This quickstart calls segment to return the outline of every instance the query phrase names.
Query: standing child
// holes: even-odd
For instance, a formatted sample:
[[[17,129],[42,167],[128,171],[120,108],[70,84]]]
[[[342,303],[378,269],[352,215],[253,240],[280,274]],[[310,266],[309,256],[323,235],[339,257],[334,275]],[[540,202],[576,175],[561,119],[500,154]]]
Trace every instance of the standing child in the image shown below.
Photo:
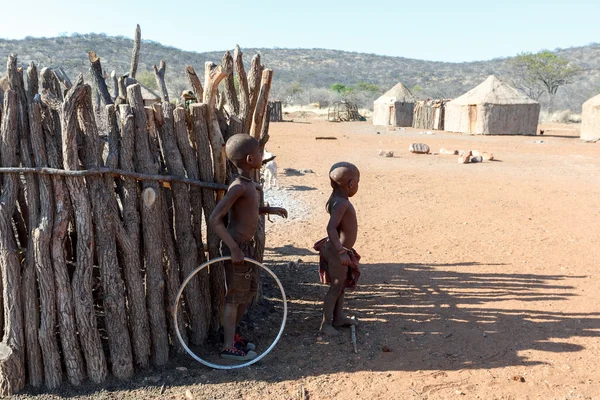
[[[360,273],[358,266],[360,257],[353,247],[357,237],[357,219],[355,209],[348,199],[357,193],[360,176],[358,168],[353,164],[346,162],[339,162],[332,166],[329,173],[330,181],[333,191],[326,205],[327,211],[330,215],[327,231],[328,237],[317,242],[314,247],[320,254],[320,282],[331,285],[324,299],[323,316],[321,331],[327,335],[334,336],[339,334],[335,327],[356,325],[356,319],[343,316],[343,310],[345,289],[353,290],[356,286]]]
[[[237,169],[238,175],[230,185],[225,195],[219,202],[209,219],[209,223],[221,240],[221,255],[231,255],[231,261],[225,263],[227,291],[223,313],[224,345],[220,357],[244,361],[254,359],[258,354],[253,351],[255,346],[234,333],[247,307],[257,292],[259,270],[256,265],[244,262],[244,257],[252,257],[254,245],[253,240],[256,231],[259,214],[274,214],[287,218],[287,212],[284,208],[268,207],[259,207],[259,195],[250,174],[261,167],[262,161],[259,142],[249,134],[236,134],[226,142],[226,155]],[[223,224],[223,217],[228,214],[228,227]]]

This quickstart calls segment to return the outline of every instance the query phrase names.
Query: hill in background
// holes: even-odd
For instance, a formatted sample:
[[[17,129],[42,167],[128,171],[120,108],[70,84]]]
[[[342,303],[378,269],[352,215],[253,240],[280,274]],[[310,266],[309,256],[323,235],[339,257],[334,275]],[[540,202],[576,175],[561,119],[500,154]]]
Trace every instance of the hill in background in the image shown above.
[[[348,86],[362,85],[367,88],[359,96],[355,94],[354,99],[362,106],[371,107],[374,99],[400,81],[413,90],[419,98],[455,98],[480,83],[490,74],[495,74],[510,83],[511,75],[506,63],[508,58],[485,61],[456,63],[436,62],[389,56],[321,49],[243,49],[245,63],[249,64],[253,54],[260,53],[264,65],[275,70],[272,97],[288,103],[302,104],[332,101],[340,95],[328,89],[332,84],[337,83]],[[32,60],[41,68],[61,66],[72,79],[80,72],[87,74],[89,64],[86,52],[95,51],[101,58],[103,68],[108,74],[114,69],[119,74],[128,73],[133,40],[122,36],[111,37],[104,34],[74,34],[52,38],[26,38],[22,40],[0,40],[0,60],[6,60],[9,54],[18,54],[18,62],[25,67]],[[205,61],[220,63],[224,51],[201,53],[184,51],[155,42],[142,40],[138,79],[149,87],[156,87],[152,67],[164,59],[167,64],[166,79],[171,98],[178,98],[182,90],[189,88],[183,68],[192,64],[198,73],[202,75]],[[574,83],[560,88],[556,100],[556,109],[568,109],[574,112],[580,112],[582,103],[600,92],[600,44],[594,43],[586,46],[555,50],[557,54],[564,56],[584,70]],[[4,75],[4,68],[0,68],[0,74]]]

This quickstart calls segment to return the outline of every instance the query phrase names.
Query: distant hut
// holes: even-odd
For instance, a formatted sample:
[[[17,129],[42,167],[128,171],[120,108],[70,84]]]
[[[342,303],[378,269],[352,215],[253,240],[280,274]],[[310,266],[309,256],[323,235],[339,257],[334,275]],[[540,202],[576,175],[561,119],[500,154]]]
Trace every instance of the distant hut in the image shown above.
[[[408,127],[412,126],[414,106],[415,100],[413,95],[410,91],[403,83],[399,82],[390,90],[374,101],[373,114],[373,125],[385,125],[401,127]]]
[[[587,141],[600,141],[600,94],[584,102],[582,109],[582,119],[580,135],[580,139]]]
[[[445,130],[451,132],[457,132],[473,134],[496,135],[516,134],[525,135],[535,135],[539,118],[540,104],[499,79],[492,74],[483,83],[459,97],[451,101],[446,105]]]

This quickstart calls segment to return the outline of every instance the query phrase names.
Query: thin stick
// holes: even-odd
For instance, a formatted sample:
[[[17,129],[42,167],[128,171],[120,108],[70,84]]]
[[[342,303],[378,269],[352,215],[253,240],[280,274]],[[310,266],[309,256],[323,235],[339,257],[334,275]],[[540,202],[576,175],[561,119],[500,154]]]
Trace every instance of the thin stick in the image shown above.
[[[356,328],[356,327],[357,326],[353,325],[351,327],[352,340],[354,349],[354,351],[356,354],[358,353],[357,348]]]
[[[145,180],[165,182],[183,183],[207,189],[218,190],[227,190],[228,186],[226,185],[201,181],[187,178],[168,175],[147,174],[109,168],[96,168],[85,170],[66,170],[50,168],[18,167],[1,167],[0,174],[4,173],[13,174],[30,174],[53,175],[57,175],[75,177],[80,177],[107,174],[118,176],[133,178],[137,180]]]

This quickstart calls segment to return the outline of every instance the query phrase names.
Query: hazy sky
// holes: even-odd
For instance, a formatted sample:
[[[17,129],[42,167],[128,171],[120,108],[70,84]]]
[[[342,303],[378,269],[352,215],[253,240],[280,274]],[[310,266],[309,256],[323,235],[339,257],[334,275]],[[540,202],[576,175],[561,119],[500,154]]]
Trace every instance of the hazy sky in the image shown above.
[[[324,1],[306,0],[297,2],[275,1],[205,1],[110,0],[98,2],[62,0],[59,7],[52,7],[56,2],[30,0],[26,2],[3,2],[0,24],[0,38],[20,39],[26,36],[51,37],[66,33],[102,33],[132,37],[137,22],[141,25],[142,38],[190,51],[206,51],[230,49],[237,43],[244,47],[326,48],[429,60],[460,62],[511,56],[519,52],[580,46],[600,41],[600,0],[543,1],[523,0],[468,1],[462,0],[430,0]]]

